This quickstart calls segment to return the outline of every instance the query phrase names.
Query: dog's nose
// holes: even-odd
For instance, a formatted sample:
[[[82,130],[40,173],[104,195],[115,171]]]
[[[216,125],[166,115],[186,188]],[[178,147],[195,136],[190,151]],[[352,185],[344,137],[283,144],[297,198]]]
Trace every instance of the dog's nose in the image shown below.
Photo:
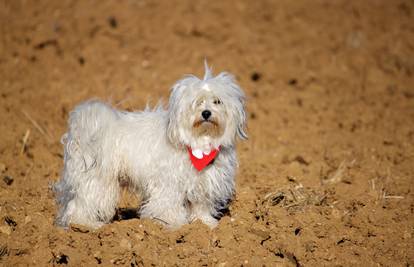
[[[207,110],[203,110],[205,111],[202,111],[202,116],[206,121],[211,115],[211,111]]]

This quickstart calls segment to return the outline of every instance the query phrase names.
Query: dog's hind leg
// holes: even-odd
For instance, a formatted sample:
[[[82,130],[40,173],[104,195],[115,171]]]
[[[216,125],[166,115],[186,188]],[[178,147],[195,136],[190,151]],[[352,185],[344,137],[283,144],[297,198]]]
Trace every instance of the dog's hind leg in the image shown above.
[[[119,183],[117,178],[120,164],[119,157],[114,156],[115,152],[112,139],[107,137],[111,134],[111,125],[117,120],[117,114],[106,105],[99,102],[88,102],[77,107],[71,114],[69,121],[69,132],[61,139],[65,147],[64,164],[64,168],[61,179],[54,187],[56,193],[59,210],[56,221],[57,224],[66,227],[71,223],[84,225],[96,228],[110,221],[114,215],[119,196]]]
[[[55,185],[55,190],[60,208],[56,221],[58,225],[66,227],[71,223],[85,225],[94,228],[98,228],[103,224],[109,222],[114,216],[120,193],[119,185],[116,175],[109,170],[104,170],[97,166],[91,167],[87,170],[81,170],[76,162],[82,160],[74,154],[71,158],[66,160],[63,176],[61,181]]]

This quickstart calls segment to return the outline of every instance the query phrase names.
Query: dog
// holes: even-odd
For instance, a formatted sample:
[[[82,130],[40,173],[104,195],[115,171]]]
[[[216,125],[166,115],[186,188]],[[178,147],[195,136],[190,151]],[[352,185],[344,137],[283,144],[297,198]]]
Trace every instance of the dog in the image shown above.
[[[71,224],[78,224],[93,228],[98,228],[112,220],[115,215],[123,184],[128,184],[128,189],[142,197],[141,206],[137,210],[140,218],[152,218],[171,228],[177,228],[198,219],[212,228],[216,226],[222,210],[226,208],[235,193],[235,175],[238,164],[236,154],[236,139],[247,139],[246,128],[245,95],[231,74],[223,72],[215,76],[205,62],[205,74],[203,80],[191,74],[176,82],[172,88],[167,109],[160,105],[137,112],[120,111],[103,102],[92,100],[78,105],[70,114],[68,122],[68,132],[61,137],[64,148],[64,167],[60,179],[54,186],[57,202],[59,208],[56,220],[57,225],[67,227]]]

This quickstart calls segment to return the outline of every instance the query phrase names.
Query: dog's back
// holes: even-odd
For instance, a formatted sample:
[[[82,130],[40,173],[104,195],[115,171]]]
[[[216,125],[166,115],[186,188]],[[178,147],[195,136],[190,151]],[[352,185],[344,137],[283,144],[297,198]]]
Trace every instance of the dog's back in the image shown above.
[[[85,141],[93,139],[94,136],[103,130],[106,126],[119,118],[119,114],[113,109],[108,105],[102,102],[96,100],[92,100],[83,103],[79,105],[70,113],[70,117],[68,122],[69,126],[68,134],[73,136],[71,137],[80,141]]]

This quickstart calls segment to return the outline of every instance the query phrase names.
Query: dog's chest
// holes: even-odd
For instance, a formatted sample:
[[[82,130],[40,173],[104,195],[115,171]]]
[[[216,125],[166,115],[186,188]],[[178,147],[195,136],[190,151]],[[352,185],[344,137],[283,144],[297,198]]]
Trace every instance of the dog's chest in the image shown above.
[[[217,171],[216,166],[214,166],[214,161],[211,164],[201,171],[194,171],[191,176],[185,178],[184,188],[185,188],[186,199],[192,202],[202,201],[203,199],[208,198],[212,193],[211,191],[216,187],[219,182],[220,178]]]

